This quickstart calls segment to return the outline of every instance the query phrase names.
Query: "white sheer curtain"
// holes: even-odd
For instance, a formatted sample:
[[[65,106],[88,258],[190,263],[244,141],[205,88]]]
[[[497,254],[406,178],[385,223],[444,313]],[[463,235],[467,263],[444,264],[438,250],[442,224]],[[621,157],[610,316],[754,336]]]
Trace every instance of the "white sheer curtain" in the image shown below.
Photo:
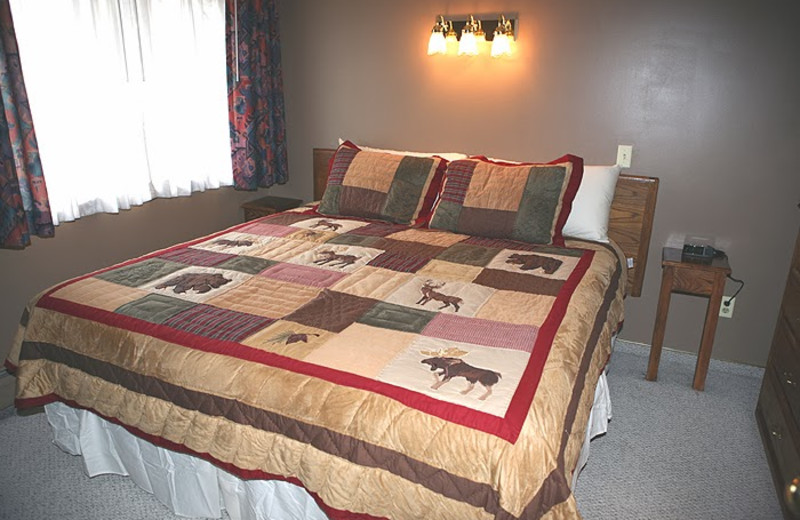
[[[54,219],[57,223],[99,212],[116,212],[158,197],[172,197],[232,184],[226,84],[224,0],[11,0],[23,71],[27,87]]]

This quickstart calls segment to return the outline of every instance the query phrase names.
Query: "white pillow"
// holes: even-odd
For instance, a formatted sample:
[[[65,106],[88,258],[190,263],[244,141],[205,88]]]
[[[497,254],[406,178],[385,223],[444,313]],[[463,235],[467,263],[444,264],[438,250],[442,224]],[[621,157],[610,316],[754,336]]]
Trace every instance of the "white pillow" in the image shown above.
[[[439,153],[432,153],[408,151],[404,151],[388,149],[375,148],[361,145],[361,144],[354,143],[362,150],[366,151],[405,155],[417,157],[428,157],[437,156],[443,158],[449,162],[468,158],[467,154],[451,152]],[[343,144],[345,140],[339,137],[339,145]]]
[[[608,243],[608,225],[611,206],[621,168],[616,166],[585,166],[582,180],[572,205],[572,209],[563,230],[563,236]]]

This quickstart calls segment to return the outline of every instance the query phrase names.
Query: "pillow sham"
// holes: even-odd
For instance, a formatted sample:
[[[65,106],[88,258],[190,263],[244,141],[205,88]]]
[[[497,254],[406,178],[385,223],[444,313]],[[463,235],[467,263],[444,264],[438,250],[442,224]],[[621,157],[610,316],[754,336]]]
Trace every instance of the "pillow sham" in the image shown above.
[[[428,152],[406,151],[370,147],[358,144],[339,138],[339,145],[349,142],[364,151],[368,151],[379,152],[420,157],[432,157],[437,156],[445,159],[449,161],[464,159],[468,158],[467,154],[455,152]]]
[[[417,157],[379,152],[364,151],[347,140],[337,148],[329,163],[327,186],[318,209],[319,213],[329,216],[348,216],[389,221],[393,223],[411,225],[420,224],[427,221],[441,184],[447,161],[439,157]]]
[[[566,155],[549,163],[533,163],[509,164],[490,161],[484,157],[450,162],[447,167],[444,184],[428,227],[478,236],[493,238],[505,238],[539,244],[564,245],[562,231],[583,174],[583,160],[578,156]]]
[[[617,182],[621,169],[620,166],[585,166],[582,180],[572,205],[572,208],[562,232],[565,236],[607,243],[609,242],[608,231],[610,211],[613,200]]]

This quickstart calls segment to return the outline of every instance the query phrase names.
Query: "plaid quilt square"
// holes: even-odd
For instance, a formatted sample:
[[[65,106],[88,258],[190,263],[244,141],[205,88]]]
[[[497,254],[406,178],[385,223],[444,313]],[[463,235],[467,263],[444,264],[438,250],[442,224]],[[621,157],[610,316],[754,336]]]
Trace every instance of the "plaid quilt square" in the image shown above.
[[[167,319],[163,323],[168,326],[193,334],[223,341],[239,341],[266,327],[275,320],[266,317],[247,314],[203,304],[198,304],[175,314]]]
[[[505,323],[496,321],[440,313],[429,323],[422,332],[423,335],[452,341],[531,352],[535,343],[538,332],[538,327]]]
[[[234,255],[210,251],[189,247],[187,248],[172,250],[158,256],[163,259],[188,265],[205,266],[214,266],[236,257]]]
[[[287,263],[279,263],[259,273],[258,275],[272,279],[306,285],[312,287],[317,287],[324,288],[332,286],[342,279],[347,277],[347,274],[328,270]]]
[[[266,237],[282,237],[295,232],[294,228],[285,225],[281,225],[260,221],[262,220],[256,220],[239,229],[242,231],[249,234],[265,236]]]

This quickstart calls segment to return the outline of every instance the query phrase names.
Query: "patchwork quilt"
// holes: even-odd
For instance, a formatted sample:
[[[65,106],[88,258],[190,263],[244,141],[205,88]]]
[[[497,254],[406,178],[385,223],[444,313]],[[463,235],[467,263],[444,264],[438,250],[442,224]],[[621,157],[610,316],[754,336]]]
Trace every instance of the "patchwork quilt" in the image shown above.
[[[373,221],[322,216],[313,209],[303,208],[253,221],[60,284],[44,292],[26,308],[8,365],[18,376],[17,407],[28,407],[58,400],[90,410],[159,445],[201,456],[244,478],[280,478],[304,486],[333,518],[460,519],[574,518],[579,516],[569,487],[597,381],[610,352],[610,336],[622,319],[623,269],[612,247],[588,242],[569,242],[563,248],[484,238]]]

